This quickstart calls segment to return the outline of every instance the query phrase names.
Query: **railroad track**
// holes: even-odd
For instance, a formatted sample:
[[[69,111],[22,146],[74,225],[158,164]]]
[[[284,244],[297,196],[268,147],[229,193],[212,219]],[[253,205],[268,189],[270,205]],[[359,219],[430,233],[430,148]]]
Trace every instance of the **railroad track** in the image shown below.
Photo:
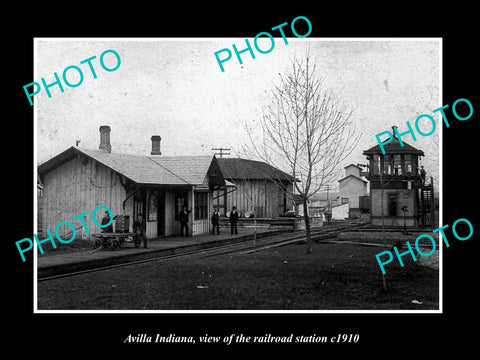
[[[306,236],[304,231],[297,231],[297,232],[272,236],[255,240],[249,240],[244,242],[218,246],[216,247],[179,253],[178,254],[162,255],[145,259],[127,262],[66,273],[38,278],[38,281],[46,281],[66,277],[123,267],[130,266],[157,261],[165,261],[171,259],[183,257],[204,258],[232,253],[247,254],[256,252],[276,247],[305,242]],[[367,222],[360,220],[355,220],[344,223],[336,224],[316,229],[312,229],[311,234],[313,242],[319,242],[325,239],[336,237],[339,232],[343,230],[363,226]]]

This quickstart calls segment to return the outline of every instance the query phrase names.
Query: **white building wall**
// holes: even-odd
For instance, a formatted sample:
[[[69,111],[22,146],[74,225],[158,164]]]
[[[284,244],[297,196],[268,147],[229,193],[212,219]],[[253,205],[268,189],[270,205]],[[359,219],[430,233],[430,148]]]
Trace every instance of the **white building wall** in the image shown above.
[[[345,169],[345,176],[352,175],[359,177],[361,177],[361,168],[358,167],[352,164],[352,165],[347,166]]]
[[[345,204],[333,207],[332,208],[332,219],[335,220],[343,220],[348,218],[349,216],[349,205],[350,204],[346,203]]]
[[[339,190],[341,198],[348,198],[349,200],[350,208],[359,208],[359,196],[367,195],[367,184],[359,178],[351,177],[340,180]]]

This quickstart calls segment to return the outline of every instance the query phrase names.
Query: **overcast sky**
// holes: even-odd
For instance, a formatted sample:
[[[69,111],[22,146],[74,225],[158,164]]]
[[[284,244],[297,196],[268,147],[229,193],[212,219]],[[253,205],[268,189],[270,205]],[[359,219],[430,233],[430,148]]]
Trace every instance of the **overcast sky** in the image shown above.
[[[34,99],[37,113],[37,164],[41,163],[72,146],[80,139],[80,148],[98,149],[99,140],[99,126],[110,125],[112,152],[150,155],[152,135],[161,135],[161,155],[182,155],[213,154],[212,147],[224,147],[238,149],[247,141],[244,126],[250,125],[261,117],[262,109],[269,101],[271,88],[279,81],[279,74],[289,70],[293,55],[302,57],[308,47],[317,60],[317,69],[338,98],[356,109],[353,117],[356,129],[363,134],[357,148],[343,166],[353,163],[367,163],[362,151],[376,145],[375,134],[397,125],[400,131],[407,129],[405,123],[408,119],[413,125],[418,115],[428,113],[440,106],[440,45],[438,39],[422,40],[334,40],[314,38],[289,38],[286,46],[281,38],[275,38],[275,47],[268,55],[255,52],[256,58],[252,59],[248,52],[242,54],[243,64],[239,65],[234,54],[230,61],[224,63],[225,72],[221,72],[213,53],[223,48],[231,48],[234,42],[240,50],[244,48],[245,38],[222,39],[134,39],[129,41],[118,39],[36,39],[36,73],[34,81],[39,82],[43,76],[47,83],[54,82],[53,73],[57,72],[60,78],[66,66],[79,65],[84,74],[83,84],[75,88],[64,87],[64,94],[56,86],[51,88],[52,98],[48,98],[44,90]],[[408,136],[403,139],[409,144],[424,151],[426,155],[422,161],[430,175],[438,179],[438,147],[434,143],[441,126],[437,126],[436,134],[428,137],[417,136],[416,143]],[[117,51],[121,58],[121,65],[116,71],[107,72],[100,67],[99,56],[108,48]],[[93,79],[87,64],[80,65],[80,61],[97,55],[92,62],[98,77]],[[110,53],[104,58],[113,66],[116,62]],[[69,80],[76,83],[73,71],[69,71]],[[431,128],[426,124],[424,128],[426,132]],[[266,49],[269,43],[260,46]]]

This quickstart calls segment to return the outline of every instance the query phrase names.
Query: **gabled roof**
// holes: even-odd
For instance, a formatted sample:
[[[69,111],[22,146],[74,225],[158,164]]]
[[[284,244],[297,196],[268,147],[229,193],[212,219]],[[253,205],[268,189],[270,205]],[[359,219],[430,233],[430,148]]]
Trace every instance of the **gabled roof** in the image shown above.
[[[359,169],[361,170],[363,169],[359,166],[355,164],[350,164],[344,167],[344,169],[346,169],[350,167],[354,167]]]
[[[338,182],[342,182],[347,179],[350,178],[364,182],[364,183],[368,183],[369,182],[359,177],[352,174],[350,174],[339,180],[338,181]],[[350,180],[352,179],[348,179]]]
[[[286,173],[264,162],[239,158],[218,158],[217,161],[225,178],[230,179],[256,179],[260,180],[262,179],[293,182],[293,177]]]
[[[383,145],[386,154],[414,154],[424,156],[424,152],[408,144],[402,140],[403,144],[403,148],[400,144],[398,139],[395,135],[391,142],[387,144]],[[383,154],[379,144],[376,145],[363,152],[364,155],[381,155]],[[386,141],[382,142],[383,143]]]
[[[213,156],[148,156],[151,160],[166,169],[167,169],[190,184],[202,184],[212,162]]]
[[[42,175],[50,171],[63,163],[80,154],[92,159],[102,164],[116,172],[126,177],[135,183],[145,185],[201,185],[206,177],[211,165],[215,160],[215,156],[171,156],[167,157],[124,154],[120,153],[109,153],[101,150],[81,149],[72,147],[42,164],[38,168],[38,173]]]
[[[83,149],[78,151],[80,151],[106,166],[130,179],[138,184],[157,184],[180,185],[186,185],[190,183],[165,167],[159,165],[147,156],[135,155],[116,153],[110,153],[100,150],[85,150]]]

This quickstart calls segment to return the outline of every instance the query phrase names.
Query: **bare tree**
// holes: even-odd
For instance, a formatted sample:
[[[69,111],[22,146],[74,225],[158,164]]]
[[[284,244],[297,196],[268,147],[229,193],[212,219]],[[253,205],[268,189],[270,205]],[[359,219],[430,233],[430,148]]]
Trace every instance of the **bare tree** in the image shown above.
[[[346,110],[344,105],[337,100],[330,90],[324,88],[324,80],[319,75],[315,64],[307,53],[304,62],[293,58],[291,70],[284,75],[280,74],[279,84],[272,91],[272,102],[263,108],[263,115],[257,128],[247,127],[249,143],[246,147],[255,156],[270,164],[290,173],[299,181],[294,181],[294,192],[301,196],[303,204],[308,253],[312,253],[312,243],[308,207],[309,198],[317,193],[324,184],[334,179],[339,173],[339,164],[349,156],[358,143],[360,135],[354,132],[352,117],[353,110]]]
[[[230,197],[231,204],[236,206],[238,210],[243,216],[253,218],[254,234],[254,246],[256,249],[257,231],[257,217],[273,216],[271,213],[279,204],[270,197],[277,196],[277,202],[279,197],[278,190],[286,191],[292,178],[291,176],[271,167],[270,165],[238,157],[231,160],[234,168],[233,170],[232,165],[223,168],[222,171],[225,178],[232,182],[237,186],[236,190],[231,192]]]

